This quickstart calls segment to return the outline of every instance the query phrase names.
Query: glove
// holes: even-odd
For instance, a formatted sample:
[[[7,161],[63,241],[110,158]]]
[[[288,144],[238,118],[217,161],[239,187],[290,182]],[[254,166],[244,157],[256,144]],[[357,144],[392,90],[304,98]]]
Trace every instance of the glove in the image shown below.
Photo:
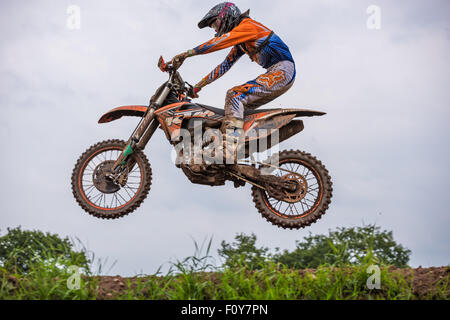
[[[189,97],[193,98],[197,98],[199,97],[198,93],[201,89],[200,87],[194,86],[190,92],[188,94]]]
[[[180,54],[179,54],[174,57],[169,63],[171,63],[174,69],[177,70],[183,63],[186,58],[190,56],[189,52],[185,52]]]

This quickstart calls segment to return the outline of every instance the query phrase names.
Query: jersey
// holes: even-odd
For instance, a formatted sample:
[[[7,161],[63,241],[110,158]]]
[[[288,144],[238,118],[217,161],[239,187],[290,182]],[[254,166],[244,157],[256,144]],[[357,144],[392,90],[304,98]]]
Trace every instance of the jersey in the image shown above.
[[[231,47],[233,47],[223,62],[219,65],[208,75],[200,81],[202,87],[218,79],[230,69],[239,58],[245,54],[249,55],[251,59],[266,69],[281,61],[289,61],[294,63],[292,56],[287,45],[281,40],[279,36],[274,33],[270,38],[267,44],[256,54],[252,54],[266,39],[272,31],[260,23],[250,18],[244,18],[240,24],[227,33],[219,37],[216,37],[192,49],[195,55],[205,54]]]

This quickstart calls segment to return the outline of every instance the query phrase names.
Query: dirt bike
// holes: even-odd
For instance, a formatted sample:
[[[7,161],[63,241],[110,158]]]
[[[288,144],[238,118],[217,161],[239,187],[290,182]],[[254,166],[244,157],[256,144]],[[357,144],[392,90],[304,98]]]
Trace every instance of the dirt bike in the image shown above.
[[[109,111],[99,119],[98,123],[105,123],[127,116],[136,116],[142,118],[127,141],[117,140],[108,140],[97,143],[86,150],[77,161],[72,174],[72,190],[77,203],[88,213],[99,218],[114,219],[127,215],[139,207],[149,193],[152,180],[152,172],[150,164],[143,151],[158,127],[163,130],[170,143],[174,146],[185,138],[181,131],[190,133],[199,129],[203,134],[206,130],[220,127],[225,114],[224,110],[193,102],[188,97],[192,97],[193,87],[182,79],[178,71],[160,57],[158,67],[169,75],[169,80],[160,86],[150,100],[149,105],[122,106]],[[237,163],[228,164],[212,163],[202,165],[199,170],[193,170],[192,162],[180,161],[176,164],[192,183],[214,186],[224,185],[226,181],[232,181],[235,187],[241,187],[248,183],[252,186],[252,196],[256,207],[263,217],[278,227],[296,229],[310,225],[320,219],[328,208],[332,195],[332,182],[327,170],[322,163],[310,154],[296,150],[283,151],[274,154],[264,161],[256,161],[250,148],[252,143],[266,140],[266,145],[259,148],[256,152],[262,152],[302,131],[304,127],[302,120],[293,120],[298,117],[323,116],[324,112],[310,110],[289,108],[291,109],[266,109],[246,110],[244,116],[244,146]],[[177,149],[177,159],[185,158],[184,147]],[[277,138],[274,144],[271,140],[267,142],[268,137],[273,137],[276,132]],[[206,148],[203,139],[200,148]]]

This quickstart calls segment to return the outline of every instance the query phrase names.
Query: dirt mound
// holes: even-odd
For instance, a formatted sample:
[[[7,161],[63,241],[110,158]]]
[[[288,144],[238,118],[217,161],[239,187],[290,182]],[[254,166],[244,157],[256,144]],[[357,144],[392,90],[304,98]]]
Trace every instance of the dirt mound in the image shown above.
[[[443,294],[450,300],[450,288],[448,284],[450,276],[450,267],[436,267],[424,268],[420,267],[415,269],[390,267],[388,272],[395,277],[406,279],[411,284],[410,289],[411,296],[415,299],[434,299],[438,294],[436,288],[438,284],[440,288],[444,287],[446,292]],[[149,280],[158,278],[154,276],[125,278],[126,277],[116,276],[102,276],[96,277],[98,280],[98,294],[97,299],[116,299],[125,294],[130,290],[135,290],[138,282],[143,283]],[[208,275],[208,279],[212,280],[216,285],[220,285],[218,279],[218,274],[212,273]],[[308,273],[315,273],[312,268],[307,270],[299,270],[299,274],[303,276]],[[365,297],[360,298],[365,300]]]

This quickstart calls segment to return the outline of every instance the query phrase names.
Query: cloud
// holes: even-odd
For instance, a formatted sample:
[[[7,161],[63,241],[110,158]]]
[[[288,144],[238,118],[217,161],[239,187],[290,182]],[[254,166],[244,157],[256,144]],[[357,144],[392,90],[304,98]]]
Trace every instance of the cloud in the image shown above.
[[[306,230],[281,230],[262,219],[253,205],[249,187],[234,189],[230,183],[223,187],[194,186],[169,160],[171,148],[159,130],[145,150],[153,168],[154,178],[149,196],[137,211],[117,221],[98,220],[85,214],[74,201],[70,188],[71,171],[79,155],[93,143],[112,138],[127,139],[139,119],[131,118],[99,126],[96,121],[103,113],[118,105],[146,104],[153,91],[167,78],[155,68],[160,54],[168,59],[209,39],[213,35],[208,29],[197,30],[196,23],[215,2],[171,1],[78,1],[81,11],[81,30],[68,30],[66,24],[68,2],[41,1],[32,3],[16,1],[1,3],[0,100],[0,126],[2,157],[1,215],[2,228],[18,226],[76,236],[88,243],[96,255],[119,261],[111,272],[129,276],[141,270],[150,273],[173,257],[181,258],[193,253],[192,237],[199,241],[214,234],[216,249],[222,239],[230,242],[237,232],[256,233],[260,245],[293,249],[296,241],[311,232],[322,233],[339,226],[352,226],[375,222],[394,233],[395,238],[413,251],[412,265],[442,265],[448,263],[448,218],[445,201],[449,188],[449,130],[446,122],[449,117],[449,26],[445,1],[436,1],[431,4],[418,1],[401,2],[379,1],[382,17],[381,31],[368,30],[366,26],[368,1],[283,1],[274,6],[272,1],[241,1],[237,4],[244,10],[251,7],[251,16],[272,28],[287,42],[295,58],[298,76],[292,89],[266,107],[304,107],[328,112],[326,116],[304,119],[305,129],[301,134],[283,143],[281,149],[301,149],[316,155],[329,169],[334,185],[334,194],[330,208],[324,217]],[[265,71],[243,56],[225,76],[202,91],[200,102],[222,108],[226,89],[254,78]],[[195,83],[222,61],[226,54],[225,50],[208,55],[191,58],[180,68],[185,80]]]

